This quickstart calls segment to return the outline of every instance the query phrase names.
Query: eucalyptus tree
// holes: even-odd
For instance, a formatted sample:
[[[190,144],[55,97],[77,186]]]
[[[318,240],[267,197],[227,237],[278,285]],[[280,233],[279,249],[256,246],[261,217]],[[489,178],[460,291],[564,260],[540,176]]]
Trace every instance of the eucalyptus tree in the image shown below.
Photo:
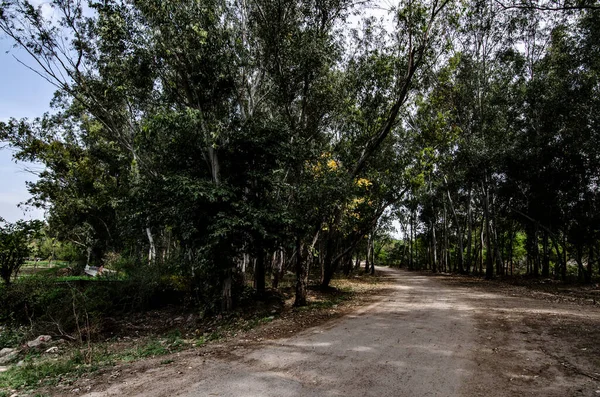
[[[3,126],[4,136],[20,149],[19,157],[43,162],[48,168],[31,188],[39,205],[49,203],[50,219],[89,226],[91,242],[106,241],[108,235],[117,236],[112,226],[126,230],[137,248],[145,237],[150,265],[167,254],[179,252],[181,263],[191,263],[182,275],[193,277],[201,273],[194,263],[200,261],[216,271],[222,284],[225,307],[231,307],[231,279],[237,253],[250,244],[258,259],[264,256],[264,246],[286,237],[290,223],[297,240],[304,240],[306,205],[301,193],[309,187],[304,164],[317,156],[324,141],[324,117],[331,108],[331,70],[339,54],[333,29],[346,14],[350,2],[190,2],[126,1],[92,2],[88,9],[79,2],[51,1],[54,17],[48,19],[27,1],[3,2],[0,28],[33,57],[36,72],[57,86],[62,112],[30,123],[13,121]],[[96,173],[109,168],[108,183],[101,183]],[[82,205],[73,207],[67,203],[78,196],[84,199]],[[257,289],[264,289],[264,277],[258,274]],[[299,289],[300,303],[305,299],[305,290]],[[68,176],[85,171],[85,178]],[[66,161],[69,152],[78,161]]]
[[[546,54],[535,63],[533,75],[527,86],[525,115],[530,122],[524,126],[518,140],[519,149],[526,155],[514,160],[512,164],[524,164],[526,172],[517,172],[513,165],[511,177],[520,187],[531,208],[520,208],[518,213],[527,222],[538,228],[543,236],[543,257],[542,272],[546,277],[549,273],[549,238],[555,248],[557,261],[560,265],[562,276],[566,277],[567,263],[567,251],[571,250],[578,264],[579,273],[589,280],[589,270],[584,270],[582,258],[584,247],[591,247],[592,258],[594,242],[597,237],[595,211],[597,204],[597,190],[595,179],[598,171],[597,128],[598,95],[597,90],[598,51],[590,43],[598,38],[597,24],[598,19],[597,12],[585,11],[568,21],[563,21],[554,27]]]

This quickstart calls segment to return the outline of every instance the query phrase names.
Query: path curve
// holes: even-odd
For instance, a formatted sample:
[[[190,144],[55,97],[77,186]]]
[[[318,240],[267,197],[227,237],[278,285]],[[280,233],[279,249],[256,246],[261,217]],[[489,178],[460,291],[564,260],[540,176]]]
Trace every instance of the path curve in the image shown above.
[[[237,349],[225,358],[198,358],[189,362],[189,371],[175,374],[165,373],[159,367],[101,392],[89,393],[89,397],[124,395],[133,396],[250,396],[254,397],[323,396],[457,396],[476,366],[471,358],[476,337],[472,308],[466,302],[463,294],[431,277],[396,269],[378,268],[378,271],[394,279],[392,290],[373,304],[363,308],[337,321],[303,331],[290,338],[264,342],[263,346]]]

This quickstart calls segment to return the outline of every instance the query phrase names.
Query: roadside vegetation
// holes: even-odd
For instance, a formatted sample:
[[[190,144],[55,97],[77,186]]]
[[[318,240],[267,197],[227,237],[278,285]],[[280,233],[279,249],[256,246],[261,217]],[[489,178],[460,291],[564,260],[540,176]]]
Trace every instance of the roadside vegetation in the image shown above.
[[[294,309],[292,283],[287,279],[282,281],[280,292],[271,291],[270,297],[260,302],[251,301],[245,302],[236,310],[216,316],[207,316],[194,310],[184,310],[178,306],[168,306],[131,313],[126,311],[122,312],[103,313],[108,319],[102,328],[95,324],[81,336],[53,333],[49,342],[30,348],[27,343],[36,333],[29,327],[18,328],[7,326],[0,327],[0,346],[16,348],[18,352],[0,374],[0,392],[9,395],[16,393],[30,394],[42,390],[70,390],[72,385],[84,378],[99,377],[112,372],[124,365],[142,359],[166,357],[158,361],[159,365],[168,365],[174,362],[172,354],[189,350],[209,348],[213,342],[224,343],[234,338],[259,340],[284,337],[342,314],[357,305],[362,305],[386,287],[385,281],[378,276],[354,274],[347,278],[333,280],[331,289],[323,291],[313,287],[308,291],[308,305]]]

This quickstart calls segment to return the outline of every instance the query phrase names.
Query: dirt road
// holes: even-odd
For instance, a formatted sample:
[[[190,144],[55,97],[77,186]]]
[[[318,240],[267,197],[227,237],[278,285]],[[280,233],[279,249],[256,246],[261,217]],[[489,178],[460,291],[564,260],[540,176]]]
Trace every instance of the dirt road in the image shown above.
[[[341,319],[307,330],[289,338],[263,342],[257,345],[242,345],[217,357],[186,356],[183,363],[170,367],[157,366],[144,372],[127,376],[103,390],[89,393],[88,397],[111,396],[249,396],[257,397],[323,396],[600,396],[600,377],[596,351],[597,340],[580,342],[589,347],[563,347],[566,337],[547,322],[546,315],[558,321],[556,327],[562,329],[575,320],[579,329],[588,326],[597,328],[600,323],[600,311],[595,307],[581,307],[495,293],[448,282],[426,275],[382,268],[377,270],[394,279],[393,287],[375,303]]]

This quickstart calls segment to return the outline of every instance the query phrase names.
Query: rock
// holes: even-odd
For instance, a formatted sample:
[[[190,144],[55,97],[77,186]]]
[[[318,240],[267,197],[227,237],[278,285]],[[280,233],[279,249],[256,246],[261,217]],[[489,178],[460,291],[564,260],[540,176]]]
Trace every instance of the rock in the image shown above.
[[[0,350],[0,357],[3,357],[8,355],[16,351],[16,349],[12,348],[4,348]]]
[[[37,338],[31,341],[27,342],[27,346],[30,348],[37,348],[41,347],[46,344],[46,343],[52,339],[52,337],[48,335],[42,335]]]
[[[54,353],[54,354],[58,353],[58,349],[59,350],[57,346],[54,346],[50,348],[45,351],[45,353]]]
[[[17,357],[18,353],[17,349],[11,348],[3,348],[0,352],[0,365],[2,365],[7,364],[13,360]]]
[[[183,322],[184,318],[182,317],[178,317],[174,319],[173,318],[173,322],[178,323]]]
[[[8,370],[8,367],[4,366],[0,366],[0,373],[5,372]]]

